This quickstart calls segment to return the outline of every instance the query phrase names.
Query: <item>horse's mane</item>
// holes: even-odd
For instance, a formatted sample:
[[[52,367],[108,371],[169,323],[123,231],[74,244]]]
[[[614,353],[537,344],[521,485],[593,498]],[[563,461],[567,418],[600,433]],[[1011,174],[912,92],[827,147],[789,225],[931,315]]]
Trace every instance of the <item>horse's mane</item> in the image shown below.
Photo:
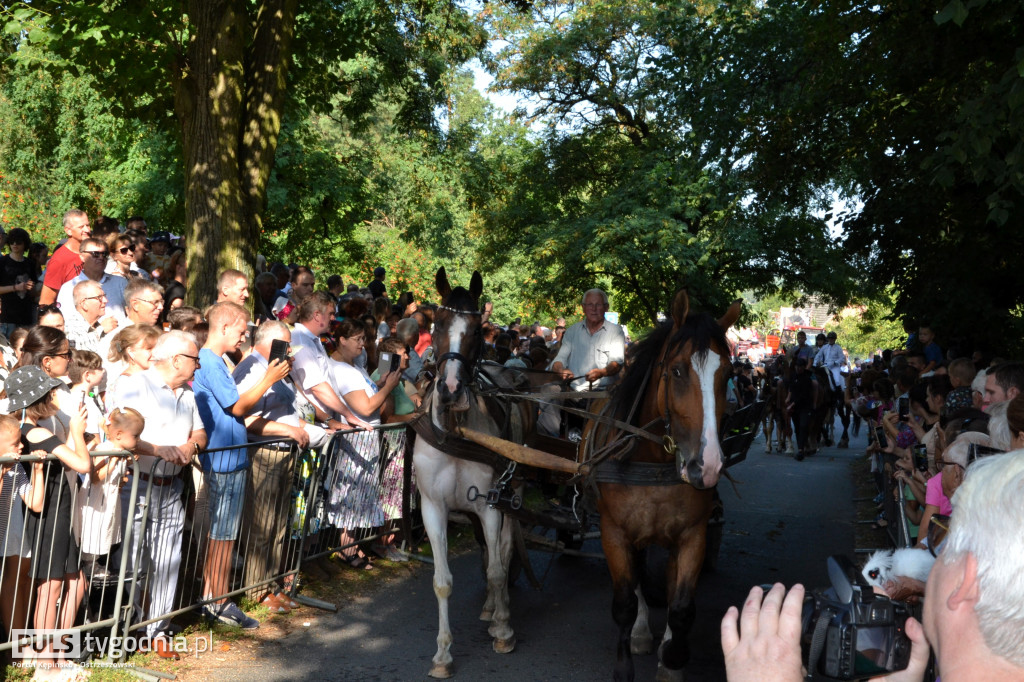
[[[667,320],[656,327],[629,349],[630,362],[619,382],[614,386],[609,402],[610,411],[618,420],[625,420],[634,404],[639,399],[638,394],[642,389],[645,378],[654,369],[663,348],[667,343],[669,352],[688,341],[694,341],[694,355],[705,355],[716,341],[720,348],[729,348],[725,332],[711,314],[704,312],[689,315],[677,332],[673,334],[673,320]],[[631,422],[636,424],[639,413],[636,409]]]

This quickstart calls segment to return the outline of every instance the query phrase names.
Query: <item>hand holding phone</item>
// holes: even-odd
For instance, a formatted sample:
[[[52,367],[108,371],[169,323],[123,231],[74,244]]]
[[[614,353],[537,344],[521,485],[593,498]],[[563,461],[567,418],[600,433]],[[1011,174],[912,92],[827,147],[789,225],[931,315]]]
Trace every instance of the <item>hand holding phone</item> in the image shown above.
[[[280,360],[283,362],[287,361],[288,357],[289,343],[281,339],[274,339],[271,343],[271,348],[268,360],[271,364],[276,359]]]
[[[883,426],[877,426],[875,430],[877,440],[880,448],[884,449],[888,447],[888,442]]]
[[[913,449],[914,468],[925,474],[928,470],[927,446],[923,444],[916,444]]]
[[[905,422],[909,420],[909,399],[906,397],[900,397],[898,401],[898,410],[899,420]]]

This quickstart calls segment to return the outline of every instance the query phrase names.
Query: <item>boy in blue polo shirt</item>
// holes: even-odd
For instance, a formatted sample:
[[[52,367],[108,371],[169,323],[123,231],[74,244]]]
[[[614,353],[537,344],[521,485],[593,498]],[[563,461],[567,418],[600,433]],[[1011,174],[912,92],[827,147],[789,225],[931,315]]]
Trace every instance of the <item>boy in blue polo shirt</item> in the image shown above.
[[[223,355],[238,350],[243,343],[250,315],[243,307],[231,302],[221,302],[211,307],[207,314],[209,329],[207,341],[199,353],[199,367],[195,372],[193,386],[197,407],[209,437],[209,442],[200,459],[208,492],[210,527],[207,556],[204,565],[203,600],[229,593],[229,577],[234,544],[238,537],[249,465],[245,419],[261,396],[290,371],[288,363],[277,360],[270,364],[263,379],[243,394],[239,394]],[[208,618],[245,629],[259,628],[259,622],[249,617],[233,602],[223,599],[204,607],[204,613]]]

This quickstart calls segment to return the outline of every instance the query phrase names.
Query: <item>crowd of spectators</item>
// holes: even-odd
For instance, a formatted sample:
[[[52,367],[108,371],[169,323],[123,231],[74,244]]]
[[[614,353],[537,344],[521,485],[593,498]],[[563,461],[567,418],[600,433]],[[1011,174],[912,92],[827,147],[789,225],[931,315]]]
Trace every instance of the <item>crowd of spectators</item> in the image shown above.
[[[135,619],[151,621],[143,631],[159,655],[173,657],[164,636],[176,632],[166,615],[177,608],[189,522],[201,497],[208,514],[199,562],[204,617],[244,629],[259,625],[230,598],[232,567],[243,553],[246,585],[258,582],[281,569],[292,495],[294,459],[291,446],[325,448],[333,432],[410,421],[420,413],[423,379],[430,379],[433,307],[404,292],[391,300],[382,267],[365,288],[299,265],[259,262],[252,284],[243,272],[228,269],[218,277],[216,299],[187,306],[188,266],[180,238],[165,231],[150,232],[143,218],[90,220],[86,213],[71,209],[62,220],[67,237],[51,255],[20,228],[5,234],[8,253],[0,259],[0,377],[5,385],[0,397],[0,455],[45,454],[56,456],[45,464],[5,463],[0,486],[0,546],[4,547],[0,620],[4,628],[72,626],[81,622],[80,606],[91,582],[109,580],[123,553],[143,588],[134,594]],[[559,352],[566,324],[496,326],[488,303],[483,310],[483,357],[511,367],[548,367]],[[371,518],[382,538],[376,546],[353,546],[305,568],[324,578],[346,566],[369,571],[375,558],[406,559],[392,543],[400,502],[391,490]],[[276,583],[249,594],[276,614],[296,607]],[[133,501],[132,469],[125,458],[91,455],[114,447],[135,454],[139,479]],[[337,527],[331,546],[348,546],[362,527]],[[400,456],[382,474],[385,481],[402,481]],[[238,548],[242,526],[254,551]],[[32,551],[38,534],[46,551]]]

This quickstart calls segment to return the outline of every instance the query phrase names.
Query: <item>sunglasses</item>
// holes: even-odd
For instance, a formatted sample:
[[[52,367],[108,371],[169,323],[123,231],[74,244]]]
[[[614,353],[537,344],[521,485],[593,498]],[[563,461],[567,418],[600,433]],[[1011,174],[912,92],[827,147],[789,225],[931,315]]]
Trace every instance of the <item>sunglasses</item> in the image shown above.
[[[130,246],[120,247],[118,250],[120,254],[125,255],[129,253],[134,253],[136,249],[134,245]]]
[[[939,514],[933,514],[930,518],[927,535],[928,548],[933,557],[938,557],[939,552],[936,550],[942,543],[948,533],[950,525],[950,516]]]
[[[109,251],[83,251],[83,253],[88,255],[96,259],[100,259],[101,260],[109,258]]]

